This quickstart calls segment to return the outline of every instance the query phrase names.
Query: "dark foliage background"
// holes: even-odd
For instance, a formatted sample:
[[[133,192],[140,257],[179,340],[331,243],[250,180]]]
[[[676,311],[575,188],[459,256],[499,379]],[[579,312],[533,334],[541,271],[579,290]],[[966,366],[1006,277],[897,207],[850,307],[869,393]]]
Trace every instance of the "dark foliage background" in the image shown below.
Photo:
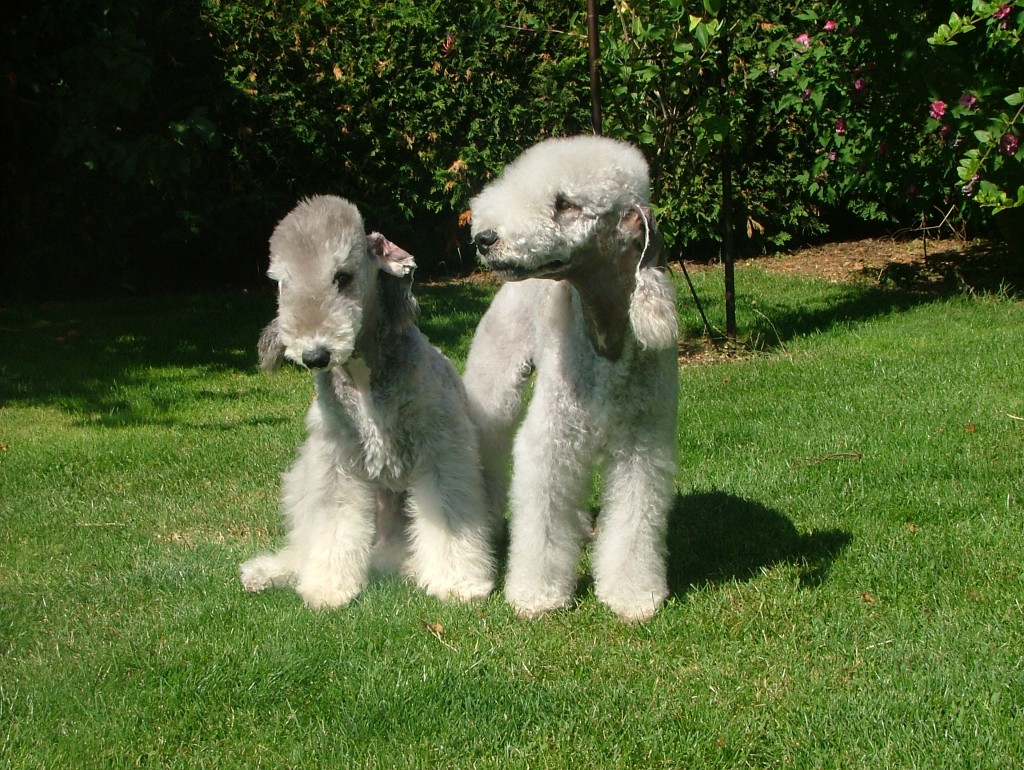
[[[170,3],[166,0],[46,0],[0,11],[0,118],[3,124],[1,297],[28,298],[250,284],[260,281],[273,224],[304,194],[333,193],[349,197],[363,210],[369,228],[380,230],[418,256],[422,276],[465,273],[475,266],[462,221],[470,197],[524,147],[544,137],[590,131],[584,3],[495,0],[327,0]],[[733,158],[740,248],[774,248],[841,231],[917,227],[938,222],[985,225],[957,194],[955,167],[977,112],[961,107],[953,134],[928,123],[928,102],[939,97],[956,106],[961,87],[973,87],[983,105],[997,104],[1024,64],[1020,47],[990,50],[981,37],[938,52],[924,41],[956,4],[931,0],[807,1],[785,10],[761,0],[638,0],[600,3],[605,131],[640,144],[651,162],[661,226],[672,249],[691,257],[716,253],[723,151]],[[1017,174],[1024,152],[1005,162]],[[1024,14],[1014,7],[1016,29]]]
[[[2,23],[3,227],[6,236],[0,292],[10,297],[57,296],[129,289],[144,291],[257,281],[265,265],[266,240],[275,222],[303,195],[328,192],[350,197],[363,211],[368,227],[380,229],[414,253],[427,273],[466,272],[474,263],[457,220],[472,192],[529,142],[553,134],[576,133],[588,125],[585,39],[575,13],[555,3],[441,1],[172,3],[159,0],[73,0],[59,4],[46,1],[3,11]]]

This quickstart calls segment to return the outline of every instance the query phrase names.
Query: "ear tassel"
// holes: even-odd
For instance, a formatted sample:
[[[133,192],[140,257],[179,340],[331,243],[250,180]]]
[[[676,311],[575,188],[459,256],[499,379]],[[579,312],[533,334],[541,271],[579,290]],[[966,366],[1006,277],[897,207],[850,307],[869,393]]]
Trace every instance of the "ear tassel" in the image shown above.
[[[641,346],[646,349],[659,350],[677,347],[678,341],[678,320],[674,288],[669,278],[662,272],[654,268],[645,268],[638,271],[636,283],[630,302],[629,319],[634,335]]]
[[[678,344],[678,320],[673,283],[663,272],[652,266],[643,267],[651,245],[651,222],[643,210],[637,206],[644,225],[645,243],[636,267],[635,280],[636,284],[630,300],[629,319],[635,337],[642,348],[656,350],[675,348]]]
[[[642,251],[636,267],[636,276],[639,281],[641,271],[641,267],[643,264],[651,245],[651,224],[648,216],[640,206],[634,206],[634,209],[639,212],[642,223],[643,221],[645,237],[644,247]]]

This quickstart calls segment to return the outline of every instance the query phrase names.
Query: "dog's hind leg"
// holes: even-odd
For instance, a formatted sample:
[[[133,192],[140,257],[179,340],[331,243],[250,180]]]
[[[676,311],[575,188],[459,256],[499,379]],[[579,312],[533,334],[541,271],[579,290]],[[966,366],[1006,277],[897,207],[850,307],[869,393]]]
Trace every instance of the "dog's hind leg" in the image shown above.
[[[240,568],[241,581],[246,591],[253,592],[261,592],[273,587],[282,587],[290,584],[294,577],[295,571],[294,555],[285,549],[277,553],[269,553],[257,555],[243,563]]]

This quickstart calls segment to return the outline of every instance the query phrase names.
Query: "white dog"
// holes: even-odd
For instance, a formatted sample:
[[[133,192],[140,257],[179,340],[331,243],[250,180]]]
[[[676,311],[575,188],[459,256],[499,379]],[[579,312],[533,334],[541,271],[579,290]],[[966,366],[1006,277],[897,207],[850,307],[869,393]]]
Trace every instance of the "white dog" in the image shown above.
[[[413,324],[416,305],[411,293],[413,257],[376,233],[367,236],[358,209],[340,197],[320,196],[303,201],[279,223],[270,240],[271,263],[268,273],[279,285],[278,315],[264,331],[260,341],[261,366],[272,370],[286,358],[313,371],[317,394],[307,416],[308,437],[295,463],[283,478],[282,503],[287,522],[287,543],[281,551],[247,560],[240,569],[244,588],[259,592],[273,585],[292,584],[310,608],[335,607],[349,603],[367,583],[372,556],[398,561],[419,586],[435,597],[467,600],[488,595],[494,580],[493,536],[497,521],[487,511],[475,428],[468,414],[465,392],[453,366]]]
[[[592,527],[587,502],[595,469],[602,470],[603,500],[590,559],[597,597],[625,621],[641,621],[653,616],[667,595],[666,544],[667,517],[675,494],[678,320],[672,281],[661,271],[659,238],[648,206],[648,167],[640,152],[631,145],[604,138],[587,136],[544,141],[527,150],[471,202],[473,240],[486,263],[507,281],[480,322],[468,357],[465,380],[474,419],[480,430],[490,505],[498,513],[504,508],[508,458],[512,454],[510,545],[505,595],[520,615],[528,617],[567,605],[573,598],[583,542]],[[524,420],[516,433],[526,386],[535,369],[534,392]]]

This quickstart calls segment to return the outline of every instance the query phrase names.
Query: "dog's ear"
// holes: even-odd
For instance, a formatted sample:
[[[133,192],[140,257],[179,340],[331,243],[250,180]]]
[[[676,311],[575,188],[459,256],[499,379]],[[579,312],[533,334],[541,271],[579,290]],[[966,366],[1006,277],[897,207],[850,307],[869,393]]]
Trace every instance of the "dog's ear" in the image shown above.
[[[410,277],[417,267],[413,256],[390,241],[384,236],[378,232],[372,232],[367,237],[370,252],[376,259],[381,269],[393,276],[400,278]]]
[[[282,343],[277,319],[275,318],[262,330],[257,346],[259,366],[264,371],[273,371],[279,368],[284,360],[285,347]]]
[[[367,236],[368,248],[371,256],[375,258],[382,272],[381,281],[384,306],[389,325],[394,329],[401,330],[413,323],[419,306],[412,294],[412,279],[416,266],[413,256],[390,241],[380,233],[374,232]]]
[[[619,221],[618,230],[621,237],[625,240],[635,242],[641,245],[642,249],[636,265],[636,270],[663,265],[662,256],[663,240],[661,236],[651,209],[647,206],[636,204],[624,211]]]

